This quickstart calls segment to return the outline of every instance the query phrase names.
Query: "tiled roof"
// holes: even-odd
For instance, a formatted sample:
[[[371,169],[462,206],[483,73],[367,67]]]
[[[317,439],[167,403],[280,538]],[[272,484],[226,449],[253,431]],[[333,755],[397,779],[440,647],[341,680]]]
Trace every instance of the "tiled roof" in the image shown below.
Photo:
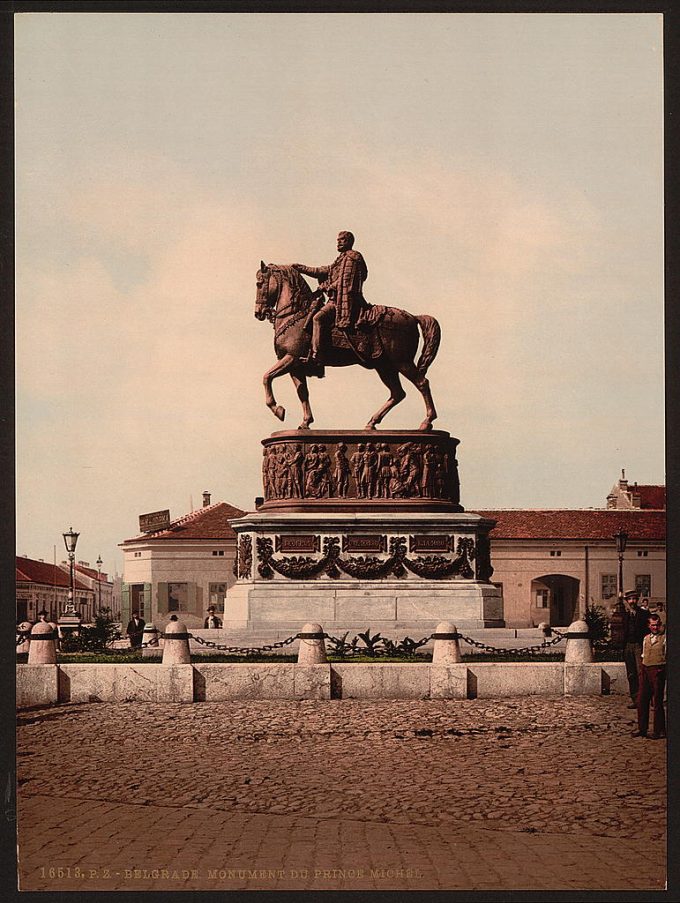
[[[666,529],[665,511],[655,511],[636,509],[623,510],[613,509],[555,509],[549,510],[507,509],[503,510],[476,510],[478,514],[496,520],[497,524],[490,534],[491,539],[530,539],[557,540],[562,539],[585,540],[612,540],[613,535],[621,530],[628,532],[629,540],[665,541]]]
[[[36,582],[40,585],[70,587],[70,576],[68,570],[64,571],[61,567],[24,557],[16,556],[16,582]],[[88,586],[79,581],[76,575],[75,580],[75,587],[80,590],[87,590]]]
[[[100,578],[97,570],[80,564],[75,564],[75,570],[82,573],[91,579],[96,581]],[[101,576],[101,582],[104,583],[108,582],[108,575],[102,571]]]
[[[210,506],[198,509],[171,522],[170,527],[162,530],[141,534],[131,539],[126,540],[121,545],[147,540],[182,539],[197,539],[216,540],[235,539],[235,534],[228,521],[243,516],[245,512],[224,502],[220,502]]]
[[[639,494],[640,500],[640,507],[643,509],[666,509],[666,487],[663,485],[638,485],[628,488],[635,494]]]

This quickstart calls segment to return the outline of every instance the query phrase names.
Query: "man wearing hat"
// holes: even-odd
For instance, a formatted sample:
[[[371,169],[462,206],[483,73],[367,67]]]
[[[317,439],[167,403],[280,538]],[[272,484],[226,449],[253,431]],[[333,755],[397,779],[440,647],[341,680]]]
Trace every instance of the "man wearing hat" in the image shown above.
[[[219,629],[221,626],[221,621],[216,614],[215,606],[210,606],[207,611],[208,615],[204,622],[204,629]]]
[[[142,646],[143,640],[143,631],[145,626],[145,622],[139,615],[137,611],[134,611],[131,619],[128,623],[126,630],[126,634],[130,641],[131,648],[138,648]]]
[[[666,736],[666,730],[664,706],[664,694],[666,675],[666,641],[660,617],[655,613],[651,613],[649,621],[650,632],[644,637],[640,675],[640,687],[638,699],[638,729],[632,735],[638,737],[648,737],[655,740]],[[650,702],[653,713],[653,732],[648,734]]]
[[[629,708],[637,708],[637,701],[639,686],[639,674],[642,662],[642,649],[644,638],[650,631],[649,626],[650,611],[639,607],[640,592],[634,590],[625,593],[624,597],[627,606],[624,612],[624,657],[631,701]]]

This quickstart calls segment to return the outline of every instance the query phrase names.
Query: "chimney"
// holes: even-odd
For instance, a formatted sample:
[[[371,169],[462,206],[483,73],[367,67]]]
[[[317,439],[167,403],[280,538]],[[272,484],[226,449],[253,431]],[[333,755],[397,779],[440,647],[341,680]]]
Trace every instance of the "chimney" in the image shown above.
[[[628,484],[628,482],[625,477],[625,469],[622,469],[621,474],[621,478],[619,481],[619,488],[622,490],[627,490]]]
[[[203,506],[204,508],[210,506],[211,502],[211,495],[209,491],[204,491],[203,494]]]

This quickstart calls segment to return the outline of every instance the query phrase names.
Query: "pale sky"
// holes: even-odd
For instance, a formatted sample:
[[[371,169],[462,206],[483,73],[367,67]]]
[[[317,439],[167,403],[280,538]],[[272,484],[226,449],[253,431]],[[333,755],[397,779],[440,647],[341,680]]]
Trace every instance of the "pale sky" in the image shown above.
[[[600,506],[624,466],[631,482],[664,483],[663,324],[662,17],[654,14],[104,14],[21,14],[16,17],[17,292],[17,552],[40,559],[65,558],[61,534],[71,526],[82,534],[76,557],[93,562],[101,552],[105,571],[123,567],[118,543],[138,532],[138,514],[168,508],[174,518],[201,504],[201,491],[248,510],[260,493],[261,438],[300,421],[299,404],[288,376],[273,385],[289,414],[283,427],[264,405],[261,376],[274,362],[272,327],[253,318],[258,261],[320,265],[334,260],[336,232],[349,228],[370,269],[364,293],[369,301],[436,316],[442,326],[442,347],[428,374],[439,416],[434,425],[460,439],[461,502],[467,508]],[[387,396],[375,373],[358,368],[335,370],[309,382],[316,428],[361,428]],[[424,416],[421,396],[407,383],[408,398],[385,419],[384,428],[415,429]]]

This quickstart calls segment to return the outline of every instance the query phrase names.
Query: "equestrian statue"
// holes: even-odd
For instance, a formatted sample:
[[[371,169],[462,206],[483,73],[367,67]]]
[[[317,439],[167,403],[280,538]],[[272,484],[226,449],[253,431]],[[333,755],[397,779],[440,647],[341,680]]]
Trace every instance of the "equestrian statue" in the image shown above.
[[[356,364],[375,370],[390,392],[390,397],[370,419],[365,428],[374,430],[389,411],[406,397],[400,379],[400,373],[418,388],[425,402],[427,416],[418,428],[431,431],[436,414],[426,374],[438,351],[441,334],[439,323],[430,315],[413,315],[402,309],[369,304],[364,298],[362,287],[369,274],[363,256],[353,249],[354,237],[351,232],[341,231],[337,240],[338,258],[329,266],[313,267],[300,264],[282,265],[261,263],[257,274],[256,319],[270,321],[274,328],[274,345],[277,361],[263,376],[266,404],[280,421],[285,419],[285,409],[276,402],[272,389],[273,378],[289,373],[294,383],[303,408],[303,420],[298,429],[309,429],[314,420],[309,402],[307,376],[324,377],[325,367],[342,367]],[[316,278],[319,284],[313,292],[302,274]],[[423,345],[419,360],[414,362],[421,332]]]

